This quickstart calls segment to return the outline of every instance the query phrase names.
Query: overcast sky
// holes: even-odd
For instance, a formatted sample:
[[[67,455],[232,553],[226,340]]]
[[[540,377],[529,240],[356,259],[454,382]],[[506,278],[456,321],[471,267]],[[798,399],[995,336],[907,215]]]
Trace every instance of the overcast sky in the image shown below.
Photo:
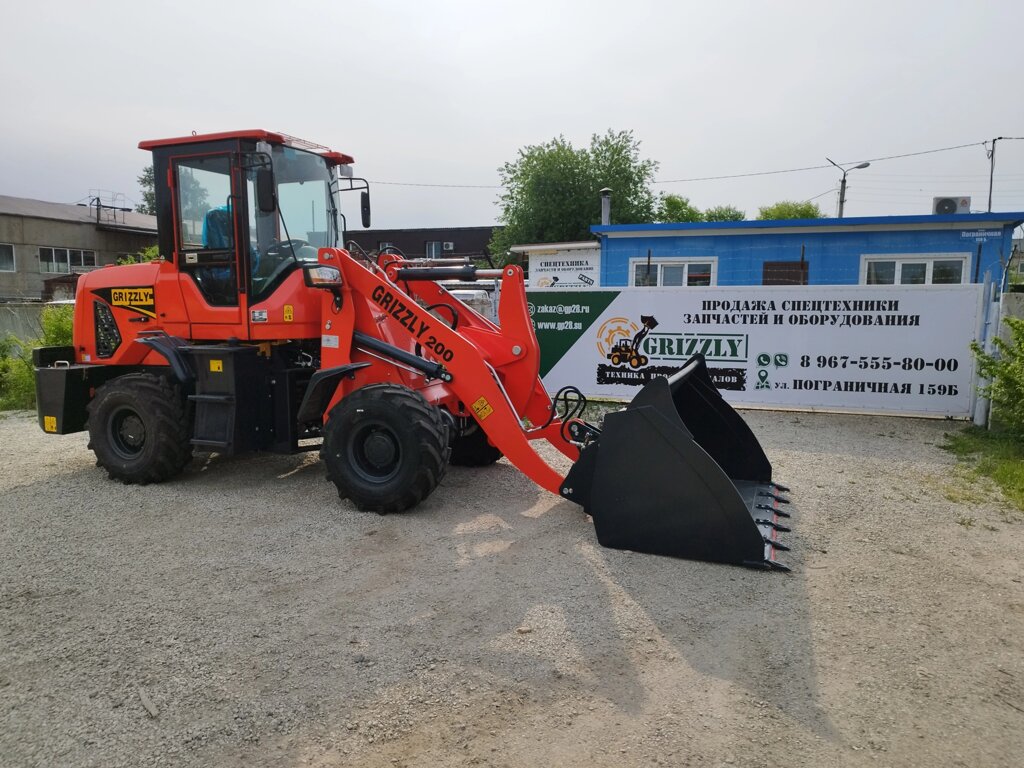
[[[473,226],[497,222],[497,188],[451,188],[408,185],[498,185],[497,169],[522,147],[562,135],[578,146],[610,128],[633,130],[646,156],[659,162],[658,180],[677,180],[788,169],[919,152],[1024,133],[1024,1],[713,2],[593,1],[360,2],[139,0],[96,3],[38,0],[6,4],[2,11],[0,194],[75,203],[97,187],[140,199],[136,176],[150,160],[136,145],[142,139],[245,128],[267,128],[313,140],[356,157],[356,174],[372,180],[374,227]],[[983,146],[877,162],[848,176],[846,216],[928,213],[934,195],[971,195],[975,211],[987,206],[989,164]],[[815,199],[829,216],[836,212],[839,171],[828,169],[713,181],[671,181],[655,189],[687,196],[699,207],[731,203],[756,217],[758,207],[784,199]],[[1024,211],[1024,140],[998,142],[993,210]]]

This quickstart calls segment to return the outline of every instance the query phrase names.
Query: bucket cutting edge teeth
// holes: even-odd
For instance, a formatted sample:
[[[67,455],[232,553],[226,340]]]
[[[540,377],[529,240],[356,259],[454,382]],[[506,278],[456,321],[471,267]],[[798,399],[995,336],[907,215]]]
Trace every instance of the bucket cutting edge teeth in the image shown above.
[[[755,519],[755,523],[760,526],[770,526],[774,531],[787,533],[792,531],[792,529],[781,524],[773,520],[763,519]]]

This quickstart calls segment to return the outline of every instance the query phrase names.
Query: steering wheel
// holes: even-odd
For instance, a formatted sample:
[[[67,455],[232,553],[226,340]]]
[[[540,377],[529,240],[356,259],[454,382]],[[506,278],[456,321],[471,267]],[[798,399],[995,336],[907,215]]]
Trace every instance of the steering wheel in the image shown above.
[[[255,262],[259,266],[254,270],[253,279],[254,286],[257,290],[270,282],[282,272],[299,261],[298,250],[309,244],[302,239],[273,240],[263,253],[255,258]]]
[[[278,253],[278,254],[285,250],[289,250],[294,254],[299,249],[310,244],[307,241],[299,239],[289,239],[285,240],[279,240],[271,242],[267,249],[267,255]]]

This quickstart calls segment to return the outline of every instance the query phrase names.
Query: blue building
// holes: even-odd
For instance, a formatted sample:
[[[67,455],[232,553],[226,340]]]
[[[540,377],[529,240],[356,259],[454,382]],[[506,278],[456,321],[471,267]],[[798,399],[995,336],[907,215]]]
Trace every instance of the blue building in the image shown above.
[[[597,225],[590,227],[601,243],[601,287],[778,285],[949,284],[981,282],[987,270],[998,281],[1011,254],[1013,229],[1024,221],[1024,212],[1002,213],[665,224]]]

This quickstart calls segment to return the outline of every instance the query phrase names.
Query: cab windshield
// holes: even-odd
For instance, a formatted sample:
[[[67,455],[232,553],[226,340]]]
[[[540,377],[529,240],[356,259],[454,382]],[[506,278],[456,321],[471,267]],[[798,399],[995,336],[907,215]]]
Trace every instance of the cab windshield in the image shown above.
[[[276,185],[277,211],[273,213],[262,213],[256,203],[256,174],[260,167],[266,168],[267,155],[262,155],[263,162],[249,167],[246,176],[249,202],[250,266],[253,302],[265,298],[298,263],[305,261],[315,261],[320,247],[340,247],[342,237],[332,172],[323,158],[315,154],[286,146],[275,145],[271,150],[270,156]]]

